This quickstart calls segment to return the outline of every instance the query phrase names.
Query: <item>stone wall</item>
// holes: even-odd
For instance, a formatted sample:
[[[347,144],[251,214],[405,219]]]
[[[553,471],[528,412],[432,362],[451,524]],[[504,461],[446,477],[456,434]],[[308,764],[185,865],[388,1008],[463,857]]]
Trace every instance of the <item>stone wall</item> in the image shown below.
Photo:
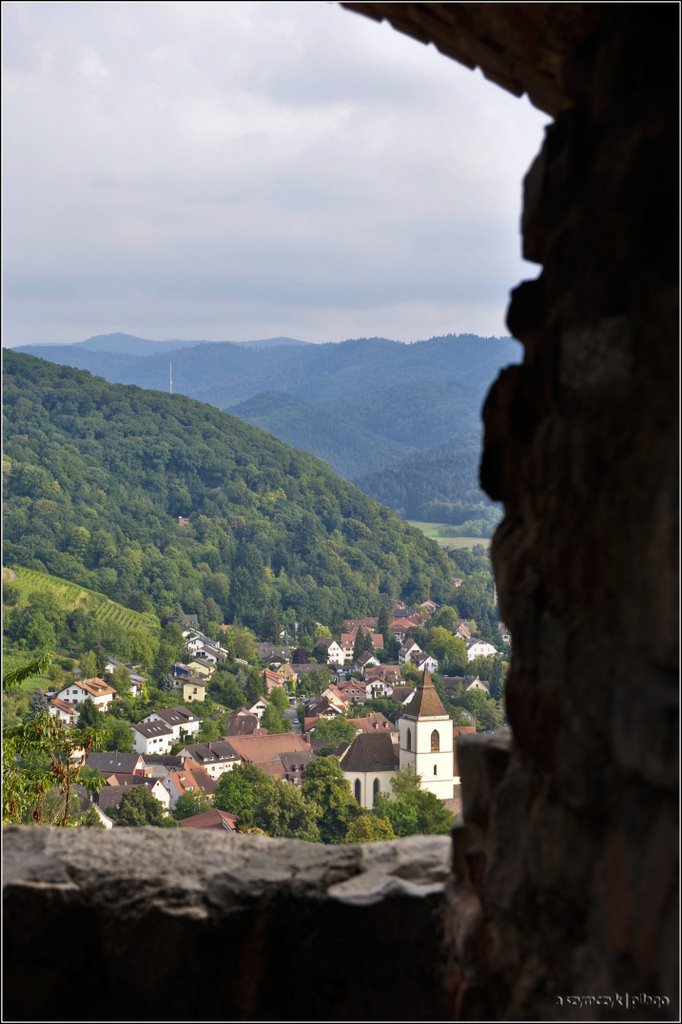
[[[447,1020],[451,1001],[449,947],[444,937],[451,915],[446,884],[449,876],[450,844],[449,837],[417,837],[399,842],[330,847],[290,840],[160,829],[51,829],[13,826],[4,830],[4,1020],[82,1021],[191,1020]]]
[[[456,841],[466,880],[466,849],[478,850],[472,882],[480,898],[482,956],[469,968],[469,982],[490,1015],[566,1017],[556,996],[649,993],[677,1000],[678,936],[677,858],[678,672],[677,545],[678,521],[677,9],[670,6],[602,5],[601,32],[564,72],[573,108],[559,115],[524,183],[523,245],[525,257],[542,265],[540,277],[515,289],[508,315],[508,326],[525,347],[524,363],[505,371],[487,398],[482,483],[492,497],[504,501],[505,513],[492,549],[502,617],[512,630],[514,648],[506,706],[516,746],[484,820],[477,820]],[[658,1019],[647,1006],[616,1019]],[[595,1019],[593,1008],[574,1012],[577,1018]]]

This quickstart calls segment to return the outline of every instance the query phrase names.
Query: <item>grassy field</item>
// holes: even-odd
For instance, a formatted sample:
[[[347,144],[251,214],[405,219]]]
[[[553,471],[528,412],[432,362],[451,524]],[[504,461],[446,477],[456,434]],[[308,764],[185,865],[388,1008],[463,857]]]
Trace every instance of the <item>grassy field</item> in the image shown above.
[[[104,595],[51,575],[34,570],[21,567],[3,568],[3,581],[10,582],[19,592],[18,606],[23,606],[31,593],[37,591],[50,593],[58,607],[65,612],[70,612],[78,607],[99,622],[114,622],[126,630],[139,630],[157,635],[160,628],[159,619],[153,614],[136,612],[112,601]]]
[[[487,548],[491,545],[491,538],[453,536],[451,532],[457,528],[448,524],[408,521],[410,525],[418,529],[426,536],[436,541],[441,547],[449,549],[456,549],[471,548],[479,544]]]

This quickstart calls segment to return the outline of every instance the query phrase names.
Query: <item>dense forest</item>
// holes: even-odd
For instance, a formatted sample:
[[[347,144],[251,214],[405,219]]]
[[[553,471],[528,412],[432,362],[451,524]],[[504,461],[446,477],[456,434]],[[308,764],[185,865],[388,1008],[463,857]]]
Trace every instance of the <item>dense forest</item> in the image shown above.
[[[270,392],[258,395],[229,409],[230,413],[273,434],[286,442],[324,458],[333,470],[354,482],[457,436],[468,447],[480,448],[480,412],[478,395],[472,396],[464,387],[453,382],[431,384],[427,400],[416,394],[413,384],[404,384],[346,399],[303,401],[287,395]]]
[[[477,486],[478,470],[481,453],[479,444],[456,441],[411,456],[396,466],[354,480],[356,486],[405,518],[425,522],[438,522],[462,526],[467,535],[490,537],[502,514],[497,506]]]
[[[184,397],[113,385],[80,371],[9,352],[5,356],[5,562],[47,572],[99,592],[133,609],[167,614],[180,603],[186,612],[197,612],[204,622],[240,621],[266,634],[265,621],[293,621],[308,616],[330,625],[347,616],[374,612],[387,597],[447,602],[451,596],[452,567],[444,553],[400,519],[333,474],[319,459],[293,450],[272,437],[216,409]],[[188,517],[189,526],[178,525],[178,516]]]
[[[108,335],[70,346],[36,346],[25,350],[37,356],[96,372],[111,381],[167,390],[171,358],[175,390],[217,406],[299,448],[324,459],[330,467],[367,493],[407,518],[461,524],[472,523],[471,532],[488,537],[500,514],[478,486],[481,428],[480,409],[487,389],[501,367],[518,359],[518,346],[512,339],[449,335],[409,345],[378,338],[315,346],[283,338],[243,344],[229,343],[153,342],[125,335]]]

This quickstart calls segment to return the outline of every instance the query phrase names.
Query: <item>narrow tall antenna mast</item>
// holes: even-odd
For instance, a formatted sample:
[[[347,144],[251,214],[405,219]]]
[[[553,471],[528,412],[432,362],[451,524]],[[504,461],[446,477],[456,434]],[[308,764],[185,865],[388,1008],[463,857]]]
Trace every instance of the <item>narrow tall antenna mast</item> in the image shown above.
[[[173,395],[173,389],[172,368],[172,362],[169,361],[169,394]]]

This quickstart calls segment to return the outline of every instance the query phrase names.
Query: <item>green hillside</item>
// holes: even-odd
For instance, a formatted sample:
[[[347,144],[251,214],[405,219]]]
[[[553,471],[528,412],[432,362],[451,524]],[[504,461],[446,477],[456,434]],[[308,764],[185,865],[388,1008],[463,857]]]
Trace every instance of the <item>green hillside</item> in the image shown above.
[[[157,637],[161,626],[157,615],[151,612],[138,612],[114,602],[104,595],[43,572],[14,565],[4,570],[3,579],[10,582],[17,595],[14,605],[21,609],[29,603],[30,596],[36,592],[49,596],[58,610],[67,614],[78,609],[103,625],[113,623],[128,632],[141,631]]]
[[[390,468],[353,480],[363,491],[409,520],[445,523],[460,527],[459,533],[490,537],[501,516],[500,509],[480,489],[478,483],[478,470],[480,459],[480,446],[461,438],[430,450],[417,453]]]
[[[126,607],[163,615],[181,604],[185,611],[198,613],[204,622],[243,621],[266,634],[275,627],[308,617],[332,624],[348,616],[376,611],[384,596],[445,601],[452,596],[449,562],[435,544],[334,474],[323,463],[218,410],[186,398],[110,384],[87,373],[7,351],[5,358],[5,563],[45,572],[106,595]],[[178,525],[178,516],[188,517],[189,526]]]
[[[112,601],[102,594],[44,572],[19,566],[3,568],[3,632],[6,643],[3,652],[6,670],[19,665],[38,652],[46,650],[79,653],[85,649],[99,649],[126,661],[130,659],[150,666],[158,649],[161,631],[159,618],[152,612],[138,612]],[[30,680],[25,688],[32,689]]]

